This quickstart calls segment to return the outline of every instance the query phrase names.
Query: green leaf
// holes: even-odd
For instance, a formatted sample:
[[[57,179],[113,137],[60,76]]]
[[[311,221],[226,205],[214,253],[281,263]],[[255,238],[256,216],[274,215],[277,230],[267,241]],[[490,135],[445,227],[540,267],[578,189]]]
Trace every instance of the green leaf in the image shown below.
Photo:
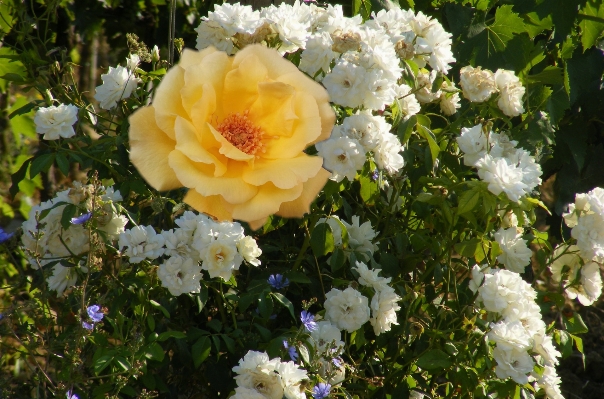
[[[441,370],[449,368],[453,363],[450,358],[448,354],[443,351],[439,349],[434,349],[422,355],[416,362],[417,366],[425,370]]]
[[[32,164],[30,170],[30,178],[34,178],[36,176],[41,172],[47,172],[54,161],[55,157],[55,153],[46,153],[48,154],[43,154],[33,159]]]
[[[71,204],[67,204],[63,210],[61,218],[61,224],[64,230],[68,229],[71,225],[71,220],[75,215],[78,209],[76,205]]]
[[[323,256],[333,251],[335,247],[333,234],[330,227],[327,223],[321,223],[315,226],[311,234],[310,244],[313,252],[317,257]]]
[[[459,243],[454,245],[454,248],[456,252],[465,257],[470,258],[474,257],[478,247],[482,241],[478,238],[472,238],[472,239],[465,241]]]
[[[225,334],[221,334],[221,336],[227,348],[228,352],[233,353],[235,353],[235,341],[227,335]]]
[[[418,134],[427,140],[429,147],[432,160],[432,166],[438,158],[438,155],[440,151],[440,148],[432,131],[424,125],[418,124],[417,129]]]
[[[58,153],[56,156],[56,162],[61,172],[62,172],[64,176],[68,176],[69,174],[69,169],[70,167],[69,162],[63,153]]]
[[[294,282],[304,284],[310,284],[311,280],[303,273],[299,272],[288,272],[284,275],[292,282]]]
[[[19,191],[19,183],[24,180],[27,170],[31,163],[34,158],[30,158],[25,160],[17,172],[13,173],[11,176],[11,186],[9,192],[13,198],[15,197]]]
[[[572,317],[568,318],[564,315],[563,318],[564,324],[567,332],[571,334],[580,334],[587,333],[588,329],[581,317],[579,313],[574,313]]]
[[[156,301],[154,300],[150,300],[149,303],[154,307],[158,309],[163,313],[165,317],[169,319],[170,317],[170,313],[160,304]]]
[[[460,197],[458,204],[457,213],[459,215],[467,212],[471,212],[478,205],[480,198],[481,191],[478,187],[474,187],[466,192]]]
[[[199,368],[199,367],[207,358],[211,352],[211,342],[208,336],[201,336],[197,341],[192,347],[192,352],[191,352],[194,363],[195,368]]]
[[[407,120],[399,124],[397,130],[398,136],[400,140],[401,144],[405,145],[410,138],[413,132],[413,130],[417,122],[417,117],[414,115]]]
[[[288,309],[293,319],[296,320],[296,318],[294,312],[294,308],[293,304],[289,301],[290,300],[280,293],[271,293],[279,303]]]
[[[331,257],[329,261],[332,272],[334,272],[338,270],[343,266],[344,266],[346,259],[345,252],[340,248],[336,248]]]
[[[564,80],[563,75],[563,69],[559,67],[553,66],[548,66],[540,72],[536,74],[527,76],[527,81],[530,83],[539,83],[555,85],[562,85]]]
[[[165,353],[162,347],[156,342],[154,342],[147,346],[147,347],[145,351],[145,357],[151,360],[159,361],[159,362],[163,361],[164,357],[165,357]]]
[[[126,371],[130,370],[132,366],[131,365],[129,361],[125,358],[121,356],[117,356],[114,360],[124,371]]]
[[[588,0],[580,10],[578,16],[579,21],[579,26],[581,30],[581,41],[583,48],[583,52],[592,47],[601,36],[604,31],[604,4],[600,1]]]
[[[93,367],[96,375],[99,375],[101,371],[103,371],[111,363],[113,359],[113,355],[104,355],[95,361]]]
[[[180,331],[173,330],[167,331],[160,333],[157,340],[161,342],[168,340],[169,338],[173,338],[178,339],[186,338],[186,334]]]

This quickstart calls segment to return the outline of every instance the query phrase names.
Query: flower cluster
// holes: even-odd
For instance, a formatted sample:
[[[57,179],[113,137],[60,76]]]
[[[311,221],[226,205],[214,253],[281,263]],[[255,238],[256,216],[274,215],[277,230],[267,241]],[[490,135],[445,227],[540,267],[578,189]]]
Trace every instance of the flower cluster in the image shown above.
[[[552,256],[553,260],[549,267],[552,274],[552,279],[558,283],[562,283],[566,294],[571,299],[577,298],[580,303],[585,306],[592,305],[602,295],[602,281],[599,263],[582,259],[580,248],[576,245],[560,245],[554,249]]]
[[[384,170],[393,175],[404,167],[404,160],[400,153],[403,149],[398,137],[390,132],[392,127],[383,116],[375,116],[366,111],[359,112],[345,118],[340,125],[334,126],[329,140],[315,144],[319,154],[324,160],[324,167],[332,172],[331,180],[339,182],[346,178],[350,181],[354,180],[356,173],[362,169],[368,156],[373,159],[379,168]]]
[[[508,138],[505,134],[485,130],[483,125],[477,125],[471,128],[462,128],[460,136],[456,139],[460,149],[464,154],[464,164],[478,168],[478,176],[488,184],[488,190],[497,196],[503,192],[512,201],[518,202],[540,184],[542,171],[540,166],[529,152],[521,148],[516,148],[517,142]]]
[[[593,262],[604,263],[604,188],[597,187],[587,193],[577,194],[574,203],[569,204],[568,212],[563,215],[566,225],[571,228],[571,235],[577,242],[581,256],[586,262],[595,261]]]
[[[474,266],[470,283],[470,289],[477,293],[476,303],[487,312],[488,319],[492,321],[487,335],[489,342],[494,343],[493,356],[497,363],[495,374],[502,379],[511,378],[517,383],[523,385],[533,381],[538,389],[544,389],[548,398],[555,399],[562,399],[555,367],[561,354],[555,349],[551,336],[546,333],[546,325],[542,320],[539,307],[535,301],[537,293],[517,272],[501,269],[492,271],[488,268],[482,269],[478,266]],[[542,375],[535,371],[536,363],[544,368]]]
[[[499,69],[494,73],[489,70],[480,67],[474,68],[470,66],[466,66],[460,69],[460,84],[462,88],[464,97],[472,102],[481,103],[489,100],[494,93],[499,93],[497,104],[500,110],[506,115],[510,117],[517,116],[524,112],[522,97],[524,96],[525,90],[518,77],[511,71],[503,69]]]
[[[131,263],[138,263],[144,260],[154,260],[164,256],[168,257],[159,267],[157,274],[163,285],[175,296],[191,292],[199,292],[200,288],[201,270],[208,271],[210,278],[219,277],[226,281],[231,278],[234,270],[238,270],[243,261],[255,266],[261,265],[258,258],[262,253],[255,240],[249,236],[244,235],[243,227],[238,223],[225,222],[219,223],[202,214],[196,214],[187,210],[181,217],[174,221],[179,227],[157,233],[152,226],[136,226],[120,234],[119,245],[123,255],[129,258]]]
[[[87,312],[90,322],[83,320],[81,326],[88,330],[93,330],[95,323],[99,323],[104,317],[104,313],[99,305],[92,305],[87,307]]]
[[[233,399],[281,399],[285,396],[288,399],[305,399],[306,395],[304,391],[303,381],[308,379],[307,372],[301,368],[292,361],[282,362],[280,358],[270,359],[268,355],[264,352],[250,351],[239,361],[238,366],[233,367],[233,371],[238,374],[235,377],[237,385]]]
[[[84,255],[90,250],[90,238],[87,227],[83,223],[74,223],[73,219],[66,227],[62,221],[64,213],[69,206],[73,212],[93,220],[95,228],[109,240],[114,240],[123,232],[128,220],[122,213],[117,204],[122,200],[120,193],[111,187],[85,185],[75,182],[73,188],[59,192],[55,198],[35,206],[30,210],[28,219],[22,225],[23,234],[21,239],[30,263],[35,269],[47,265],[52,265],[52,274],[47,280],[49,288],[56,291],[60,295],[69,287],[73,286],[77,280],[77,272]],[[70,267],[63,266],[62,262],[72,258]],[[79,222],[77,215],[75,221]],[[80,268],[85,271],[85,267]]]

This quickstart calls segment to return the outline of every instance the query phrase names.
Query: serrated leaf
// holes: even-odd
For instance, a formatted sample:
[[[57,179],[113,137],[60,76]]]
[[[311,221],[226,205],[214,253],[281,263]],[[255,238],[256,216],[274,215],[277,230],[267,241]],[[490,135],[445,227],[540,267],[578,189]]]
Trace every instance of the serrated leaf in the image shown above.
[[[459,200],[457,210],[457,214],[459,215],[467,212],[471,212],[478,204],[480,200],[481,191],[476,187],[463,193]]]
[[[575,313],[570,317],[563,316],[564,324],[567,332],[571,334],[582,334],[588,332],[588,328],[583,321],[579,313]]]
[[[428,143],[432,162],[432,166],[436,162],[438,158],[438,154],[440,153],[440,148],[437,142],[434,133],[430,129],[423,125],[417,124],[417,130],[418,134],[424,138]]]
[[[600,37],[604,31],[604,3],[597,1],[586,1],[584,6],[580,10],[578,16],[579,21],[579,26],[581,30],[581,41],[583,48],[583,52],[592,47]]]
[[[530,83],[539,83],[555,85],[562,85],[564,81],[563,68],[558,67],[554,66],[548,66],[540,72],[536,74],[527,76],[527,81]]]

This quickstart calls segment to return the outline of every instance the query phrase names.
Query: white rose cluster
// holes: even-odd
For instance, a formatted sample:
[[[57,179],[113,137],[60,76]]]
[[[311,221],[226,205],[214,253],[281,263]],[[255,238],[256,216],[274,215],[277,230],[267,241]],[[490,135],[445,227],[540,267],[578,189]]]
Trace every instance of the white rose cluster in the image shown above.
[[[581,257],[587,262],[593,261],[600,263],[604,263],[604,188],[597,187],[587,193],[576,194],[574,203],[569,204],[568,212],[563,215],[566,225],[571,228],[571,235],[577,242],[580,252]]]
[[[456,140],[460,149],[463,153],[465,165],[476,167],[480,178],[488,184],[488,189],[497,196],[503,192],[511,201],[518,202],[540,184],[542,171],[540,166],[529,152],[521,148],[516,148],[517,142],[509,139],[504,133],[485,132],[483,125],[477,125],[471,128],[461,128],[461,134]]]
[[[123,255],[129,258],[130,262],[137,263],[146,260],[154,260],[164,256],[168,258],[159,266],[157,274],[162,284],[175,296],[191,292],[199,292],[200,287],[201,271],[206,270],[211,278],[219,277],[226,281],[230,280],[234,271],[239,269],[244,260],[254,266],[260,265],[259,257],[262,252],[253,238],[245,235],[243,227],[237,222],[217,222],[204,215],[188,211],[175,221],[177,228],[157,233],[152,226],[137,226],[120,234],[119,245]]]
[[[546,397],[552,399],[563,399],[555,367],[561,354],[555,347],[551,336],[546,334],[546,326],[541,317],[540,309],[535,301],[537,293],[518,273],[503,269],[493,271],[488,268],[482,269],[478,266],[474,266],[469,287],[473,292],[477,293],[476,304],[486,310],[488,319],[494,321],[490,323],[490,330],[487,335],[488,339],[494,346],[492,354],[497,363],[495,370],[497,377],[503,379],[510,378],[520,385],[534,382],[536,390],[543,389],[546,393]],[[535,373],[534,367],[537,363],[542,364],[545,369],[543,376]]]
[[[497,104],[500,110],[506,115],[510,117],[518,116],[524,112],[523,101],[522,99],[525,93],[525,88],[513,71],[500,69],[494,73],[489,70],[478,67],[466,66],[460,69],[460,83],[464,97],[472,102],[480,103],[489,100],[494,93],[499,93]]]
[[[530,264],[532,255],[532,251],[528,248],[526,240],[522,239],[522,235],[515,226],[506,229],[500,228],[494,235],[495,240],[497,241],[503,253],[496,258],[507,269],[517,273],[523,273],[526,266]]]
[[[398,98],[405,99],[408,93],[400,94],[398,89],[402,71],[401,60],[423,67],[430,67],[432,71],[446,73],[455,60],[451,50],[451,36],[439,22],[423,14],[399,9],[385,10],[372,14],[372,18],[364,23],[359,15],[351,18],[345,17],[341,5],[320,7],[315,4],[297,1],[292,5],[282,3],[278,6],[270,5],[256,12],[249,6],[238,4],[214,5],[214,11],[203,17],[198,29],[197,50],[212,46],[231,54],[251,43],[263,43],[276,48],[283,54],[301,50],[300,69],[324,84],[333,102],[346,107],[373,110],[382,110]],[[455,98],[456,92],[444,97],[443,112],[450,115],[458,108]],[[403,108],[409,112],[408,100],[403,100]]]
[[[75,182],[72,188],[60,192],[52,199],[35,206],[30,210],[28,218],[22,225],[23,234],[21,239],[26,255],[31,266],[36,269],[52,263],[52,275],[47,278],[49,288],[56,291],[59,296],[69,287],[76,285],[78,267],[66,267],[57,262],[70,258],[81,256],[87,253],[90,247],[90,241],[88,230],[83,224],[88,218],[87,214],[94,210],[94,215],[90,215],[98,230],[104,233],[108,239],[115,239],[123,231],[128,219],[121,213],[115,203],[123,201],[119,191],[114,191],[113,187],[96,187]],[[64,210],[68,205],[77,206],[76,214],[67,228],[63,228],[62,219]]]
[[[577,299],[582,305],[587,306],[591,305],[598,300],[602,293],[602,281],[600,269],[600,265],[596,262],[583,260],[580,255],[581,253],[580,248],[576,245],[559,245],[554,251],[552,255],[552,262],[549,267],[552,274],[552,279],[558,283],[562,283],[567,296],[571,299]]]
[[[233,399],[281,399],[284,397],[288,399],[305,399],[306,395],[304,391],[303,381],[308,379],[307,372],[292,361],[286,362],[282,362],[280,358],[270,359],[266,353],[250,350],[239,362],[237,366],[233,367],[233,371],[238,374],[234,377],[237,385]]]
[[[331,229],[334,239],[334,246],[343,247],[342,230],[340,223],[345,227],[348,234],[348,247],[344,248],[346,257],[349,257],[350,252],[354,252],[356,256],[364,259],[368,261],[378,248],[378,246],[372,242],[378,234],[373,228],[369,220],[361,224],[358,216],[352,216],[352,223],[350,224],[334,215],[327,218],[321,218],[317,221],[316,225],[327,223]]]
[[[398,137],[390,132],[392,126],[388,124],[383,116],[374,116],[370,112],[364,111],[346,117],[341,124],[334,126],[330,139],[316,144],[319,155],[324,158],[324,167],[332,172],[331,179],[338,182],[342,181],[345,177],[350,181],[354,180],[356,173],[362,169],[368,155],[374,159],[378,167],[391,175],[399,171],[404,167],[404,159],[400,153],[403,149]]]
[[[359,329],[368,321],[373,325],[375,334],[379,335],[384,332],[390,331],[392,324],[398,324],[396,312],[401,309],[398,303],[401,299],[389,285],[391,279],[379,276],[379,270],[370,270],[365,263],[357,261],[354,269],[359,275],[359,283],[370,288],[374,291],[370,306],[368,298],[352,287],[341,290],[333,288],[326,295],[324,306],[326,311],[325,318],[338,329],[345,330],[351,333]]]

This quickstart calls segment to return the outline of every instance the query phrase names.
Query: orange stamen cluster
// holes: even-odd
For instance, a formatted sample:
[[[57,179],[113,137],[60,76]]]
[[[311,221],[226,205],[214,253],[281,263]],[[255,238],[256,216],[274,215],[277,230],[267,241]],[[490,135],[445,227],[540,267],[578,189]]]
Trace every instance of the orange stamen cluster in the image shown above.
[[[261,128],[253,124],[251,120],[248,117],[248,111],[246,110],[243,114],[237,113],[229,114],[215,129],[230,143],[244,153],[251,155],[255,155],[262,147],[262,141],[263,132]]]

